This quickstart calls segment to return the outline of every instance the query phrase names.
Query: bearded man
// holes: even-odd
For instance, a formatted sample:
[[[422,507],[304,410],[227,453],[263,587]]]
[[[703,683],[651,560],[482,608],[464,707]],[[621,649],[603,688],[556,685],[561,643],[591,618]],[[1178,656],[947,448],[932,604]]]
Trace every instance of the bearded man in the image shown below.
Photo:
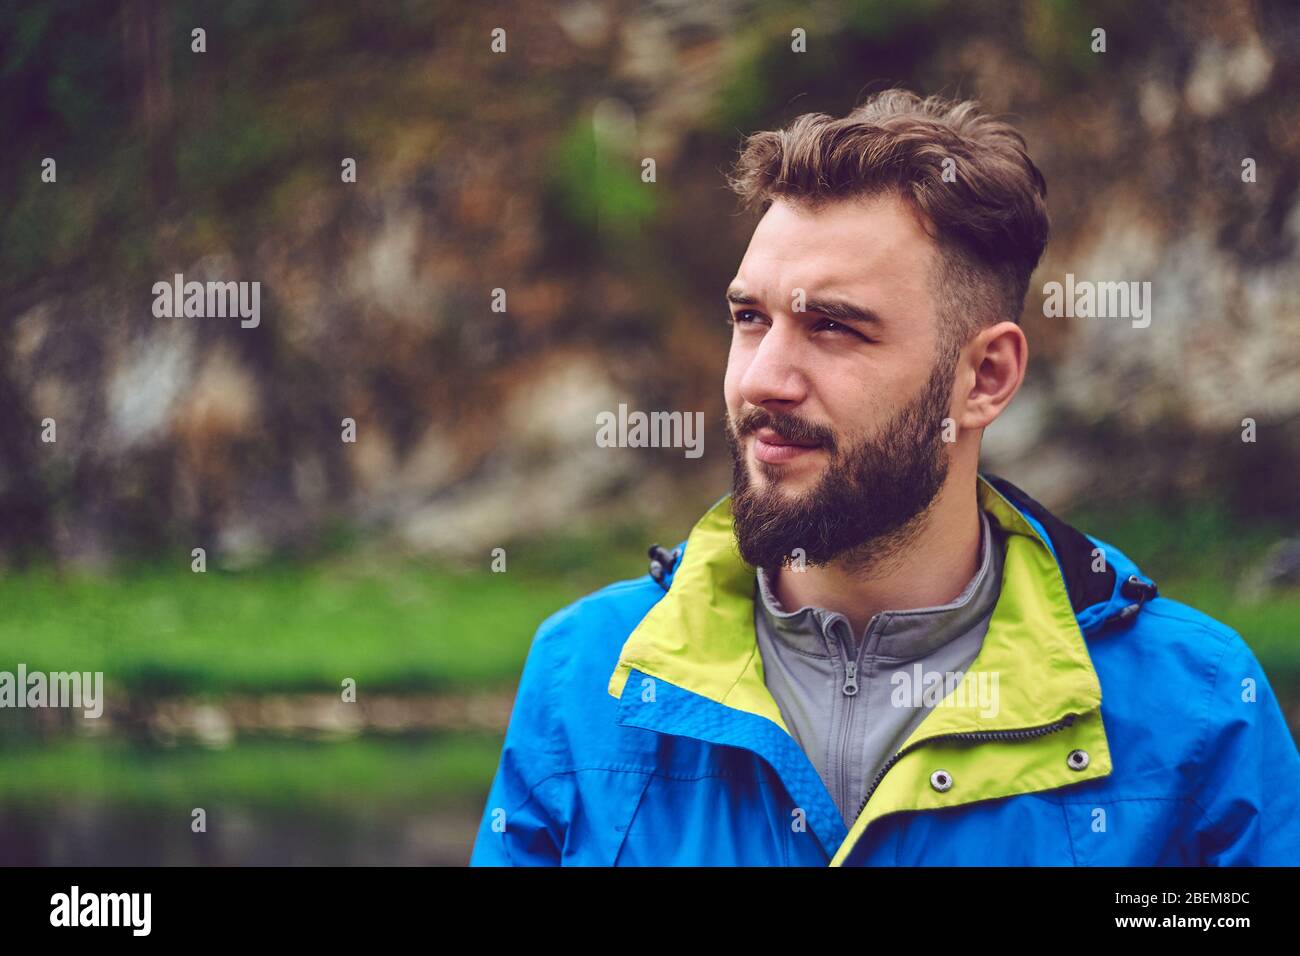
[[[724,385],[734,485],[672,553],[653,548],[651,574],[588,595],[541,624],[527,661],[471,860],[474,865],[1290,865],[1300,858],[1300,756],[1258,660],[1230,627],[1164,595],[1119,549],[1070,526],[1011,483],[978,471],[982,433],[1010,404],[1025,377],[1029,349],[1018,318],[1048,235],[1045,182],[1017,131],[976,106],[893,90],[874,96],[840,119],[816,113],[747,139],[729,185],[763,214],[725,296],[734,328]]]

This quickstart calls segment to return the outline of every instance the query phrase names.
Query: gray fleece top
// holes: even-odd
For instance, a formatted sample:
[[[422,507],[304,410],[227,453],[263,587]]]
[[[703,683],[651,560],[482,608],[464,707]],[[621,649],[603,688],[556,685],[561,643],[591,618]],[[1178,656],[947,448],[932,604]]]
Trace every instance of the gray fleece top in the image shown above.
[[[1001,589],[1004,544],[1001,531],[981,509],[981,566],[955,600],[940,606],[880,612],[873,616],[861,637],[855,637],[844,615],[812,606],[786,612],[775,597],[766,571],[758,567],[755,606],[755,626],[767,686],[774,697],[786,724],[816,768],[849,827],[881,766],[899,749],[945,692],[922,693],[927,679],[934,688],[932,673],[943,674],[945,689],[957,682],[978,654]]]

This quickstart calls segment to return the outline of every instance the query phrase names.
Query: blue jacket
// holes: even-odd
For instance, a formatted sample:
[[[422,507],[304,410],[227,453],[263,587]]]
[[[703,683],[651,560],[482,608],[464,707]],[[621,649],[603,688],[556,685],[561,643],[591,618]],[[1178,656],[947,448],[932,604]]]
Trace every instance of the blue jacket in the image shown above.
[[[1000,704],[993,716],[949,694],[879,771],[852,827],[847,829],[820,777],[784,724],[765,682],[753,628],[754,572],[735,552],[727,497],[701,518],[667,571],[607,586],[547,618],[533,640],[473,851],[471,865],[1295,865],[1300,863],[1300,755],[1260,664],[1238,634],[1218,621],[1163,596],[1121,551],[1066,524],[1002,478],[978,476],[979,504],[1007,533],[1002,590],[973,671],[999,674]]]

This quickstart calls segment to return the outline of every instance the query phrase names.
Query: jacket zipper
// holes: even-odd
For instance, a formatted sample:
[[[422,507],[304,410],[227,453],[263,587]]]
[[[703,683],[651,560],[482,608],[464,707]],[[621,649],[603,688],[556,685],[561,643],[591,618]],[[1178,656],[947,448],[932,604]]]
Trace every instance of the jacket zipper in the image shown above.
[[[894,754],[880,769],[859,808],[856,817],[860,817],[870,799],[886,774],[901,757],[925,744],[941,741],[957,741],[980,742],[995,740],[1018,740],[1029,739],[1049,734],[1070,727],[1079,715],[1071,713],[1052,723],[1037,727],[1009,730],[956,733],[946,734],[920,740]]]
[[[847,647],[843,642],[838,642],[843,649],[843,653],[846,671],[842,692],[847,699],[841,724],[842,730],[837,750],[839,762],[838,784],[841,794],[847,794],[848,764],[847,756],[848,743],[852,738],[852,719],[855,699],[859,689],[857,679],[857,656],[860,652],[860,648],[853,648],[853,637],[851,627],[846,625],[844,629],[849,634]]]

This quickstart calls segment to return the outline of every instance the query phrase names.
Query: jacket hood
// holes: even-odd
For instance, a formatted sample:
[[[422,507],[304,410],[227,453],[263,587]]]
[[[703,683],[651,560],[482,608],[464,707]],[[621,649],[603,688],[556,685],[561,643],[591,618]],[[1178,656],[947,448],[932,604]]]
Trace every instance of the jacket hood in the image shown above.
[[[1143,574],[1131,559],[1116,547],[1067,524],[1022,490],[1007,480],[991,475],[980,475],[981,503],[986,499],[982,489],[986,483],[1017,509],[1049,548],[1057,562],[1070,602],[1082,631],[1089,634],[1113,623],[1126,622],[1139,612],[1143,604],[1156,596],[1158,588],[1154,581]]]

